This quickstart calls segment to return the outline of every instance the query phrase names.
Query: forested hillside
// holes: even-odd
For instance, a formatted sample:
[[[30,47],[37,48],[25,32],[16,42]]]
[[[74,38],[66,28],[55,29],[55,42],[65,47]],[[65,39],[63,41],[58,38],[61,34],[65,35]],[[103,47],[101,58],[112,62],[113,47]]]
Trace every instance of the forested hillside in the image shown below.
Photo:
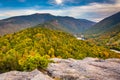
[[[111,52],[103,47],[99,47],[90,43],[85,41],[77,40],[76,38],[69,34],[61,31],[45,29],[46,28],[42,28],[36,27],[38,28],[29,28],[13,34],[7,34],[0,38],[0,72],[1,72],[18,69],[16,70],[32,70],[36,68],[40,69],[44,69],[50,61],[47,59],[55,57],[64,58],[69,58],[82,59],[86,57],[91,57],[106,58],[110,58],[114,57],[119,58],[120,56],[120,55],[115,53]]]
[[[89,40],[87,41],[93,42],[99,45],[105,46],[109,48],[120,50],[120,12],[117,13],[104,19],[92,27],[90,28],[92,29],[87,30],[86,33],[85,33]]]
[[[99,45],[105,46],[112,49],[120,50],[120,24],[115,25],[113,28],[112,28],[105,32],[103,32],[105,33],[97,37],[88,39],[88,41],[93,42]]]

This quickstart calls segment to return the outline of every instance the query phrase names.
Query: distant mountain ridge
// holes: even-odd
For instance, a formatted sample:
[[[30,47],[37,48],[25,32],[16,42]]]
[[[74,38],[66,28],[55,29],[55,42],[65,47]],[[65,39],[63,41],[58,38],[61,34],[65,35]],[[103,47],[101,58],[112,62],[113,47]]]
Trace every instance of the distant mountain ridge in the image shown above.
[[[88,20],[82,19],[76,19],[72,17],[70,17],[64,16],[66,17],[59,16],[55,16],[47,13],[41,14],[37,13],[35,14],[22,16],[18,16],[5,19],[1,20],[0,21],[0,34],[3,35],[8,33],[12,33],[26,28],[35,26],[39,24],[43,24],[47,22],[54,21],[58,21],[60,26],[61,26],[65,27],[62,29],[64,30],[64,28],[68,29],[66,30],[68,31],[72,31],[74,33],[82,32],[86,29],[90,28],[91,26],[95,24],[96,23]]]
[[[100,45],[104,45],[113,49],[115,49],[120,50],[120,12],[117,13],[111,16],[106,18],[95,25],[88,30],[87,30],[85,34],[86,34],[87,37],[92,38],[94,38],[91,40],[95,40],[96,43]]]
[[[96,24],[92,27],[87,30],[86,33],[87,34],[89,34],[93,36],[93,37],[98,36],[107,32],[111,31],[111,28],[113,31],[113,29],[116,25],[120,23],[120,12],[117,13],[112,15],[104,19]]]

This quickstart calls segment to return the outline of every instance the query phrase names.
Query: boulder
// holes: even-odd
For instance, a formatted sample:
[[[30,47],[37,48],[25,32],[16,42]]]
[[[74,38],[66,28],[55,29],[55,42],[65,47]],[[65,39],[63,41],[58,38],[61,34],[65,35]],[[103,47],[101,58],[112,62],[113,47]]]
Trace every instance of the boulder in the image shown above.
[[[53,63],[49,64],[49,65],[47,69],[49,75],[54,78],[58,78],[62,80],[120,80],[120,59],[108,59],[104,60],[96,58],[86,58],[82,60],[66,59],[61,59],[53,58],[52,60],[56,63]]]
[[[50,76],[44,74],[38,70],[37,69],[31,72],[26,72],[12,71],[1,74],[0,75],[0,80],[53,80],[53,79],[49,77]]]

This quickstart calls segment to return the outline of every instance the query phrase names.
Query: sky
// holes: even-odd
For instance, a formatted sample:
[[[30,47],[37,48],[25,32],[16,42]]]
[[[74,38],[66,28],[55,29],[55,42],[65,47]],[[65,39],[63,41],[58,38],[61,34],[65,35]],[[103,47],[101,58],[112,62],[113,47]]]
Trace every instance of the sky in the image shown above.
[[[98,22],[103,19],[120,11],[120,0],[0,0],[0,20],[3,19],[8,18],[14,16],[24,15],[28,15],[36,13],[49,13],[53,15],[60,16],[69,16],[74,17],[80,19],[87,19],[93,21]]]

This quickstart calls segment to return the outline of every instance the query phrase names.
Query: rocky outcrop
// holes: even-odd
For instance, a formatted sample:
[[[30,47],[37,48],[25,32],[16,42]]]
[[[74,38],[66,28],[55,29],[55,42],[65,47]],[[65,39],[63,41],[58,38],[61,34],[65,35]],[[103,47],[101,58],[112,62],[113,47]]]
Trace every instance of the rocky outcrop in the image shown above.
[[[47,70],[50,76],[56,78],[56,77],[61,79],[64,80],[120,80],[120,59],[109,59],[103,60],[96,58],[86,58],[82,60],[66,59],[61,59],[53,58],[55,59],[51,59],[55,61],[55,63],[51,63],[48,67]]]
[[[86,58],[82,60],[68,59],[63,59],[53,58],[54,63],[50,63],[47,69],[47,73],[49,74],[45,74],[37,70],[37,69],[31,72],[26,72],[12,71],[1,74],[0,75],[0,80],[120,80],[120,59],[108,59],[104,60],[96,58]]]
[[[53,79],[49,77],[50,76],[44,74],[36,69],[37,70],[35,70],[31,72],[22,72],[16,71],[12,71],[5,73],[1,74],[0,76],[0,80],[53,80]]]

